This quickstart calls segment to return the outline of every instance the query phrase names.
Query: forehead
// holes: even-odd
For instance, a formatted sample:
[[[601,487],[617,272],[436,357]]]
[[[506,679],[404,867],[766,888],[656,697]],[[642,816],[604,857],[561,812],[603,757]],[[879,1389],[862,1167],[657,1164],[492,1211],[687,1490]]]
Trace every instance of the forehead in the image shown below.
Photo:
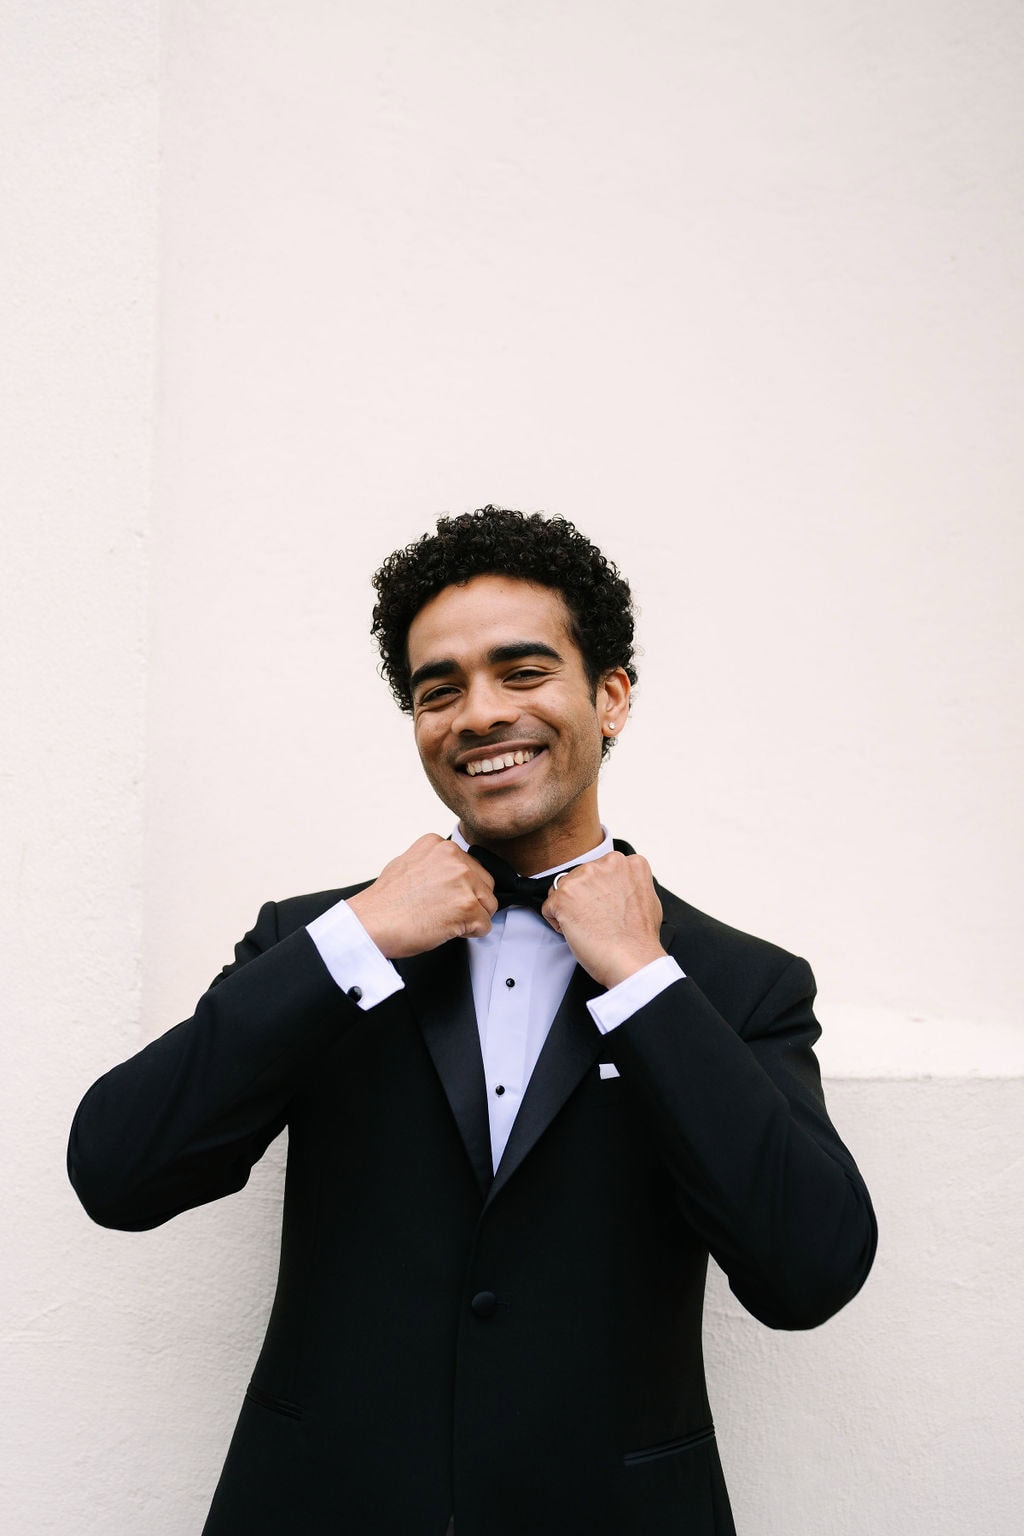
[[[519,642],[541,641],[565,654],[579,654],[571,638],[569,614],[561,593],[517,578],[488,574],[475,577],[467,583],[444,588],[416,614],[408,633],[408,658],[411,671],[437,659],[451,659],[462,664],[501,645]]]

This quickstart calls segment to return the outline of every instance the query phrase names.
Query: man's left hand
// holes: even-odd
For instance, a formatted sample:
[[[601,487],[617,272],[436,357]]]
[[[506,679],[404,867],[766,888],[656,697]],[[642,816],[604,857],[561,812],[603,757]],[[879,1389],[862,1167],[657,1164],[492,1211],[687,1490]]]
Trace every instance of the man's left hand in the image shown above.
[[[551,890],[541,914],[555,930],[564,936],[580,965],[603,986],[611,988],[665,953],[659,939],[662,911],[648,863],[641,855],[624,855],[617,850],[587,864],[578,865],[559,879],[557,890]]]

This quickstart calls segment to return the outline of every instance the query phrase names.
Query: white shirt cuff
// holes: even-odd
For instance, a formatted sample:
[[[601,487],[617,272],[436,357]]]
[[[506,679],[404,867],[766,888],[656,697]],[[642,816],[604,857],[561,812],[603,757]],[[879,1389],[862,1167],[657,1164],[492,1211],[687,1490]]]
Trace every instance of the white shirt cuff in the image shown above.
[[[676,981],[685,978],[685,973],[671,956],[665,955],[653,961],[606,992],[587,1002],[587,1006],[600,1032],[607,1035]]]
[[[371,1009],[404,986],[403,980],[391,962],[380,952],[347,902],[341,900],[306,926],[334,982],[365,1010]]]

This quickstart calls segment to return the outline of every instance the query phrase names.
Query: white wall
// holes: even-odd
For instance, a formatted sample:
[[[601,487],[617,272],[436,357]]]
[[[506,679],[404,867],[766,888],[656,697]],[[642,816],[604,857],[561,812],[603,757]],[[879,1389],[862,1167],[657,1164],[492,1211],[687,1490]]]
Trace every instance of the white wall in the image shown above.
[[[421,831],[450,824],[417,775],[407,725],[390,704],[367,639],[371,570],[440,513],[495,501],[569,515],[622,564],[641,603],[641,682],[633,721],[604,778],[605,818],[651,855],[661,879],[699,905],[810,956],[819,978],[832,1106],[876,1193],[883,1238],[876,1275],[848,1313],[806,1338],[765,1334],[713,1283],[707,1339],[713,1398],[742,1536],[806,1533],[1011,1536],[1020,1500],[1021,1327],[1009,1297],[1022,1260],[1019,1157],[1024,1041],[1019,999],[1022,718],[1013,679],[1021,648],[1021,193],[1018,103],[1024,22],[1005,4],[778,5],[297,3],[172,0],[158,8],[120,0],[44,8],[5,3],[2,206],[17,210],[3,308],[6,570],[4,779],[5,935],[15,961],[3,1139],[15,1180],[3,1266],[3,1385],[18,1404],[0,1526],[88,1536],[198,1531],[264,1323],[275,1267],[281,1147],[241,1196],[140,1238],[91,1229],[62,1182],[63,1141],[75,1100],[94,1075],[188,1011],[264,898],[366,876]]]
[[[158,1528],[123,1517],[131,1422],[106,1412],[128,1356],[124,1312],[109,1305],[119,1290],[116,1254],[81,1222],[63,1172],[68,1119],[101,1051],[118,1056],[137,1040],[141,974],[143,717],[146,664],[146,549],[150,524],[157,280],[157,5],[94,0],[45,5],[0,3],[0,624],[0,948],[4,975],[0,1139],[4,1192],[0,1234],[0,1389],[4,1403],[0,1458],[0,1530],[23,1533],[102,1532],[109,1536]]]

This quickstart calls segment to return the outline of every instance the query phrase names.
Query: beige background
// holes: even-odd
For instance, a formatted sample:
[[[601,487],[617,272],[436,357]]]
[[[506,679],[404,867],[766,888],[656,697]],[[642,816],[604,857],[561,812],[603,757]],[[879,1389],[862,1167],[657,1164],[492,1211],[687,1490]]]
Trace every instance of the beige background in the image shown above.
[[[380,3],[94,0],[46,6],[0,0],[2,699],[3,1168],[0,1527],[43,1536],[189,1536],[199,1529],[261,1333],[274,1278],[282,1148],[274,1148],[244,1194],[144,1237],[100,1232],[77,1209],[62,1170],[67,1123],[91,1077],[188,1012],[264,899],[368,876],[419,832],[450,825],[417,772],[408,729],[376,675],[367,632],[372,568],[441,513],[492,501],[569,515],[624,567],[641,605],[641,683],[632,722],[604,776],[604,818],[651,856],[659,877],[696,904],[811,957],[819,980],[831,1105],[876,1194],[883,1244],[870,1287],[845,1314],[810,1336],[768,1335],[713,1282],[707,1335],[713,1403],[742,1536],[934,1536],[1019,1529],[1022,1357],[1019,1306],[1024,1026],[1020,1006],[1022,329],[1021,10],[1002,3],[776,4]]]

